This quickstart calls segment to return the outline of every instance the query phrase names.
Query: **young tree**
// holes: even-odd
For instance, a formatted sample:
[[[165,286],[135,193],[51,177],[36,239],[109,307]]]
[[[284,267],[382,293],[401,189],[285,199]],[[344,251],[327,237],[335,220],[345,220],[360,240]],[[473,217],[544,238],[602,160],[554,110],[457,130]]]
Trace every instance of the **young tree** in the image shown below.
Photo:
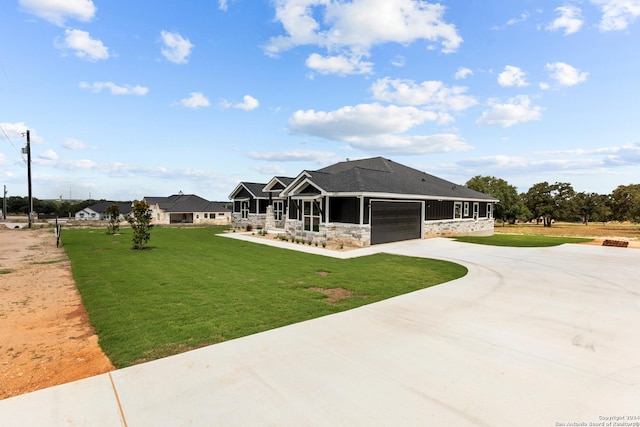
[[[120,216],[121,212],[119,206],[114,203],[106,208],[105,213],[109,218],[107,230],[107,234],[116,234],[119,230]]]
[[[130,224],[133,231],[133,249],[142,250],[150,238],[151,218],[151,214],[148,203],[143,200],[141,201],[134,201],[131,214],[128,216],[127,220]]]
[[[465,185],[468,188],[488,194],[500,200],[495,206],[494,215],[495,218],[514,223],[516,219],[527,219],[530,214],[515,186],[509,185],[507,181],[491,176],[480,176],[478,175],[470,179]]]

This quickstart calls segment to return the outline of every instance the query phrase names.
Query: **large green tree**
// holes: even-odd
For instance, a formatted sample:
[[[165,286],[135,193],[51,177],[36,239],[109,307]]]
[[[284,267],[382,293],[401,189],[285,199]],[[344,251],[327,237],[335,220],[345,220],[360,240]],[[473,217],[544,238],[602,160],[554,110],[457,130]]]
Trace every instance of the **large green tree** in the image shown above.
[[[555,219],[570,219],[573,215],[574,210],[573,199],[575,192],[570,183],[560,183],[550,184],[547,182],[543,182],[534,185],[522,196],[526,205],[536,219],[542,219],[545,227],[550,227]]]
[[[573,200],[573,206],[575,215],[584,225],[591,221],[607,222],[607,221],[611,220],[610,196],[606,195],[602,195],[595,193],[589,193],[582,192],[575,194]]]
[[[516,187],[510,184],[503,179],[490,176],[483,176],[477,175],[466,182],[465,186],[472,189],[492,196],[500,200],[500,203],[496,204],[493,217],[514,223],[516,219],[528,219],[530,213],[517,191]]]
[[[614,218],[623,221],[627,221],[640,222],[640,184],[620,185],[611,193],[611,205]]]

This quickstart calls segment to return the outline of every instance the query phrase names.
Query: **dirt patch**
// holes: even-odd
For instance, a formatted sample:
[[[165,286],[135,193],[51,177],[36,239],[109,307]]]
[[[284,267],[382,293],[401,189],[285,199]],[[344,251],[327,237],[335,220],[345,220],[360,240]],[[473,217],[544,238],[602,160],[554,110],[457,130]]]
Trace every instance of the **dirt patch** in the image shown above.
[[[307,289],[309,290],[321,293],[327,297],[326,301],[331,304],[335,304],[354,295],[354,292],[343,288],[329,288],[311,287]]]
[[[0,254],[0,270],[10,271],[0,275],[0,385],[0,399],[6,398],[52,386],[69,382],[111,371],[114,367],[98,345],[98,339],[91,326],[72,277],[68,257],[62,248],[56,248],[53,230],[13,230],[0,228],[0,240],[3,250]]]

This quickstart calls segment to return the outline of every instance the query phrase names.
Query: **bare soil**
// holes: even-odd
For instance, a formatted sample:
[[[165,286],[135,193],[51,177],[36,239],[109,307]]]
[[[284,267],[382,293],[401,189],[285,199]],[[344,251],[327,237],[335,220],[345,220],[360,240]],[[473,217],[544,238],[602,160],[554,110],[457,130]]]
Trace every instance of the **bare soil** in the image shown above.
[[[98,345],[98,338],[88,320],[87,314],[72,277],[70,263],[64,249],[56,247],[54,234],[51,229],[35,230],[15,230],[0,226],[0,342],[0,400],[40,389],[81,379],[111,371],[114,367]]]
[[[602,245],[605,240],[615,240],[628,241],[628,248],[640,248],[640,225],[636,224],[611,222],[606,224],[598,223],[591,223],[586,225],[573,223],[555,223],[550,227],[545,227],[541,224],[529,223],[510,225],[495,224],[495,233],[514,234],[522,234],[545,235],[569,237],[582,237],[595,239],[585,244],[598,245]]]

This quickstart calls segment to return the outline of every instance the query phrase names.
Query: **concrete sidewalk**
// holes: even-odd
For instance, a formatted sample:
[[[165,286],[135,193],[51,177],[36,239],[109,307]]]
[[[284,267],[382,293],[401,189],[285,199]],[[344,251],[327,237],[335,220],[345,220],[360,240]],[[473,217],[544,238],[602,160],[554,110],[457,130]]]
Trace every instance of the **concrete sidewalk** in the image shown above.
[[[72,383],[0,401],[0,426],[148,426],[217,425],[244,426],[267,425],[292,426],[356,425],[511,426],[556,426],[569,423],[609,422],[611,416],[640,417],[640,250],[574,245],[549,248],[516,249],[464,244],[443,238],[393,243],[339,254],[352,257],[380,251],[397,254],[451,260],[467,266],[470,274],[458,280],[349,311],[230,341]]]

